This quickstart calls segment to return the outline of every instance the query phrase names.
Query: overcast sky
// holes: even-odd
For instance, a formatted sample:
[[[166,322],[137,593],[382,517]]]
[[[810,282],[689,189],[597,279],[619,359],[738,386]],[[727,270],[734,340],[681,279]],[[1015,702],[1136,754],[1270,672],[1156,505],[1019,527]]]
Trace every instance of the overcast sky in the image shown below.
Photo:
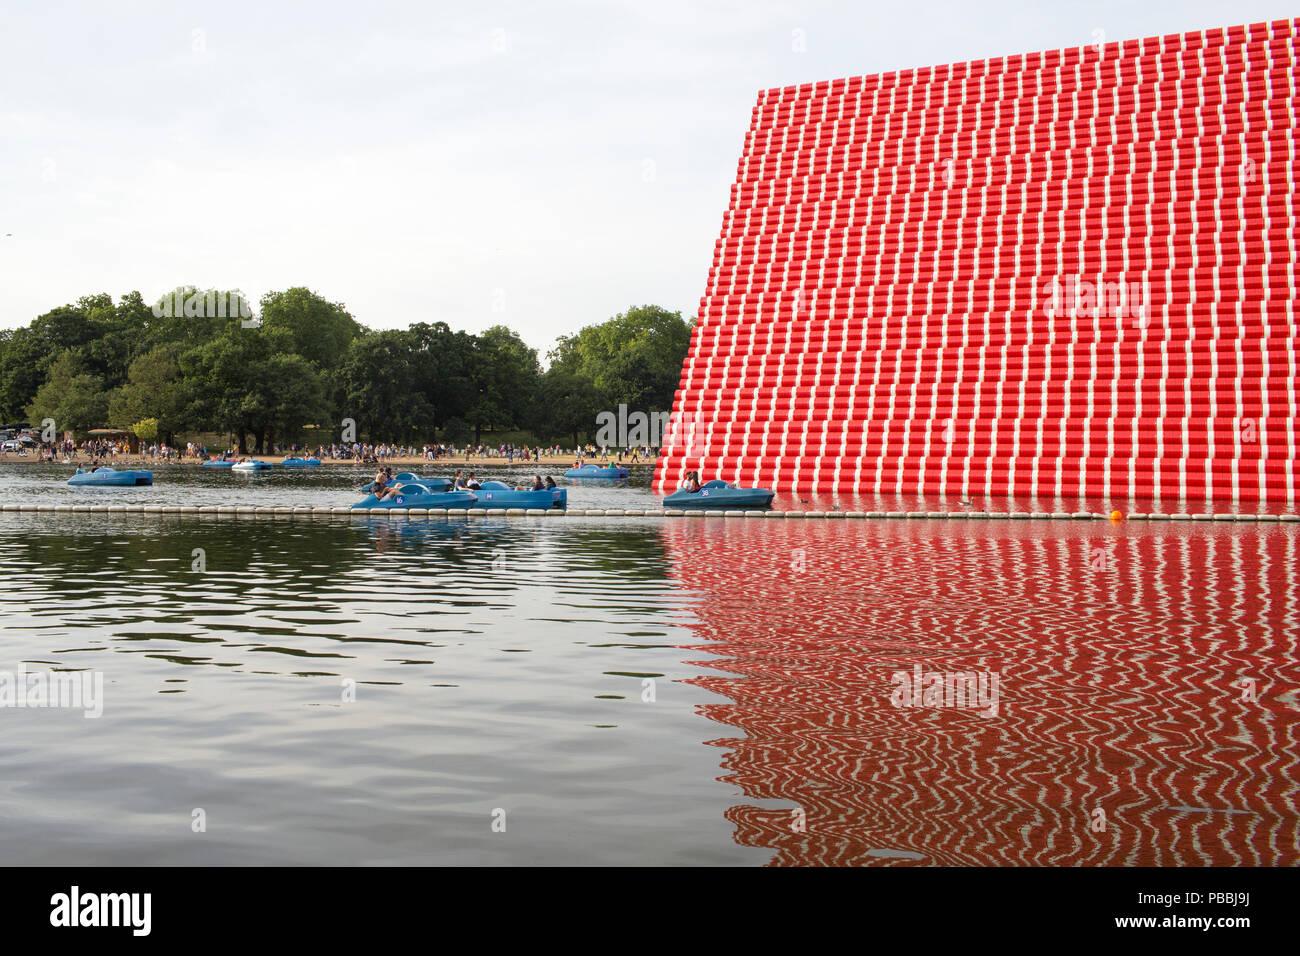
[[[0,3],[0,327],[12,327],[87,293],[141,291],[150,300],[177,284],[240,289],[251,296],[300,284],[345,304],[360,322],[379,329],[437,320],[473,331],[504,322],[545,353],[557,337],[645,302],[695,315],[757,91],[768,87],[1095,42],[1098,28],[1107,41],[1293,16],[1286,2],[1082,3],[624,2],[186,2]]]

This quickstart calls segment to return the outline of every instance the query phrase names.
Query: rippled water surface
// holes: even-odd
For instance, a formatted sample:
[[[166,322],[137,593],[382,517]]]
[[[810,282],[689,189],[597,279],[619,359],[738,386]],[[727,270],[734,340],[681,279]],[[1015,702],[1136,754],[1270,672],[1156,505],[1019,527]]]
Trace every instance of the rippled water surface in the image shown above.
[[[275,467],[269,472],[234,472],[229,469],[206,468],[194,463],[142,465],[154,474],[153,486],[103,487],[67,486],[76,466],[59,463],[0,461],[0,502],[68,504],[148,504],[348,507],[366,497],[360,489],[374,478],[374,466],[330,465],[303,467]],[[569,489],[569,505],[578,509],[658,508],[660,499],[650,493],[651,470],[647,467],[634,468],[628,480],[564,480],[562,466],[551,472],[537,465],[485,466],[460,462],[430,462],[423,466],[392,466],[395,473],[407,471],[429,477],[451,477],[457,469],[476,473],[480,478],[502,480],[515,484],[530,482],[534,474],[552,475],[559,486]]]
[[[1297,533],[1288,525],[1202,523],[757,521],[751,519],[453,518],[236,518],[5,512],[0,516],[0,669],[88,669],[105,677],[104,716],[54,709],[0,709],[0,853],[8,863],[210,863],[1133,864],[1298,864]],[[897,673],[996,674],[1000,697],[996,716],[965,707],[894,706]],[[194,810],[204,811],[207,832],[193,832]]]
[[[350,465],[276,468],[269,472],[245,473],[202,467],[195,463],[145,465],[155,474],[153,486],[98,488],[66,485],[75,465],[0,459],[0,503],[73,505],[80,504],[142,504],[348,507],[365,497],[359,489],[373,478],[373,468]],[[780,491],[771,505],[776,510],[908,511],[1089,512],[1107,514],[1112,511],[1164,513],[1191,512],[1296,513],[1296,505],[1284,503],[1229,505],[1198,500],[1184,501],[1165,499],[1013,497],[977,494],[924,497],[910,493],[844,494]],[[563,479],[564,465],[485,465],[452,460],[415,466],[394,466],[395,473],[407,470],[429,477],[451,477],[457,469],[513,484],[530,483],[534,474],[550,475],[567,490],[569,507],[577,509],[644,509],[661,507],[662,497],[651,492],[652,468],[646,465],[633,466],[628,480]]]

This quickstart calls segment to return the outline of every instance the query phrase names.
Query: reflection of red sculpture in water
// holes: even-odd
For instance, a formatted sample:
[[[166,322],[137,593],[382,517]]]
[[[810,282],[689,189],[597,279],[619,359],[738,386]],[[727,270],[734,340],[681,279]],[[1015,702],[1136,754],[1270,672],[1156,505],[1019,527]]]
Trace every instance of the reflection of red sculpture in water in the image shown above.
[[[680,519],[662,527],[675,578],[697,596],[694,625],[710,655],[695,683],[731,700],[703,708],[706,716],[737,731],[713,743],[726,749],[723,780],[740,786],[752,801],[729,810],[739,844],[772,848],[774,864],[894,864],[1208,865],[1300,863],[1297,673],[1297,535],[1286,526],[1057,523],[994,521],[806,521]],[[967,705],[895,705],[902,687],[915,682],[916,664],[925,673],[997,676],[997,716]]]

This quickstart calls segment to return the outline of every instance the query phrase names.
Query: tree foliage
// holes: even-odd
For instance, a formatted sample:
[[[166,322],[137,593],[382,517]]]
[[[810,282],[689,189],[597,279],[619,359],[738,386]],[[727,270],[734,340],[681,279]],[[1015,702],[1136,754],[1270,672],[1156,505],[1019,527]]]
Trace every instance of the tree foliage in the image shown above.
[[[157,419],[151,417],[132,424],[131,429],[138,438],[146,442],[152,442],[159,436],[159,423]]]
[[[404,329],[372,331],[359,324],[344,306],[301,286],[265,295],[259,319],[240,309],[241,292],[182,285],[149,304],[135,291],[115,301],[105,294],[87,296],[38,316],[28,326],[0,332],[0,421],[53,418],[59,430],[81,432],[107,424],[120,428],[151,427],[167,443],[185,434],[224,432],[260,451],[272,441],[297,441],[310,428],[313,440],[338,440],[343,417],[356,421],[359,438],[369,441],[481,441],[485,430],[523,431],[541,441],[565,438],[578,442],[594,433],[597,413],[620,405],[647,412],[670,409],[690,337],[691,321],[657,306],[638,306],[558,341],[543,372],[537,353],[513,330],[497,324],[475,335],[438,322],[417,322]]]
[[[585,327],[573,336],[561,338],[549,356],[550,365],[542,380],[540,391],[555,428],[578,443],[582,436],[590,436],[599,411],[613,411],[625,403],[630,410],[648,413],[671,410],[680,379],[682,364],[689,346],[692,324],[679,313],[649,305],[630,308],[601,324]]]
[[[72,349],[64,349],[51,364],[46,380],[39,388],[27,410],[28,419],[34,422],[53,420],[58,431],[85,431],[103,422],[108,409],[109,395],[104,389],[102,379],[85,371],[82,362]]]

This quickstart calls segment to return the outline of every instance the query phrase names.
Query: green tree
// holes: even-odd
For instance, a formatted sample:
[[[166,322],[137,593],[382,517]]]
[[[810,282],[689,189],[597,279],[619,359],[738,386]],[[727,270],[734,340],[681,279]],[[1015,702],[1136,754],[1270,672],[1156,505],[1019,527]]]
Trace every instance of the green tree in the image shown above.
[[[4,365],[0,370],[0,410],[5,418],[16,418],[24,415],[48,375],[55,360],[64,350],[75,350],[95,339],[95,330],[81,307],[76,305],[64,305],[36,317],[27,327],[14,330],[5,353]]]
[[[267,330],[282,330],[290,334],[290,350],[310,361],[319,369],[333,373],[339,368],[352,341],[363,334],[364,329],[347,311],[343,304],[330,302],[304,287],[295,287],[284,291],[268,293],[261,299],[261,322]]]
[[[185,428],[188,403],[188,391],[177,359],[176,346],[160,346],[135,359],[130,366],[127,383],[112,393],[109,404],[108,422],[115,427],[129,427],[140,419],[151,418],[156,420],[160,433],[170,444],[178,432]]]
[[[135,435],[144,442],[151,442],[157,438],[159,433],[159,423],[157,419],[153,418],[147,418],[133,424],[131,428]]]
[[[408,330],[411,336],[413,385],[432,407],[433,421],[436,428],[444,428],[454,419],[463,419],[469,412],[478,339],[470,333],[452,330],[445,322],[411,324]]]
[[[52,418],[58,431],[85,431],[104,424],[107,413],[109,397],[100,378],[84,371],[81,361],[71,349],[64,349],[52,363],[46,381],[40,387],[26,412],[33,423]]]
[[[119,304],[119,312],[131,318],[135,327],[143,330],[137,355],[164,345],[176,346],[177,354],[200,346],[220,336],[233,324],[240,325],[255,318],[251,305],[239,290],[200,289],[195,286],[178,286],[147,306],[140,298],[138,293],[131,293]]]
[[[277,433],[288,436],[306,424],[317,424],[328,416],[321,375],[310,362],[292,353],[292,337],[282,329],[243,328],[236,322],[217,338],[180,356],[181,373],[192,383],[191,419],[238,435],[240,451],[246,451],[249,434],[256,439],[255,450],[260,453]]]
[[[0,422],[6,421],[9,417],[10,413],[6,406],[4,392],[4,380],[10,361],[10,350],[15,330],[0,329]]]
[[[541,438],[555,438],[561,436],[571,438],[575,447],[581,444],[584,437],[589,437],[600,409],[594,384],[589,376],[584,374],[576,337],[560,337],[556,346],[548,355],[549,366],[541,377],[538,400],[534,408],[532,429]]]
[[[638,306],[558,341],[543,375],[535,353],[509,328],[497,325],[476,336],[441,323],[413,323],[408,329],[369,333],[343,307],[299,286],[264,296],[260,328],[244,325],[240,293],[182,286],[150,305],[134,290],[115,302],[106,294],[89,295],[36,317],[28,326],[0,333],[0,420],[53,417],[63,428],[85,428],[106,422],[122,427],[156,418],[160,436],[171,442],[184,430],[228,429],[239,434],[241,449],[252,435],[260,452],[273,437],[289,438],[307,426],[335,422],[339,409],[359,423],[369,441],[436,439],[482,442],[484,429],[529,429],[537,438],[570,437],[576,443],[594,432],[597,413],[626,403],[631,411],[663,411],[670,408],[690,339],[691,321],[657,306]]]
[[[536,350],[529,348],[516,333],[504,326],[492,326],[478,336],[470,373],[471,389],[469,406],[466,417],[474,426],[476,443],[480,443],[484,427],[515,428],[528,418],[531,404],[535,400],[540,372]]]
[[[613,410],[621,402],[631,409],[645,411],[665,411],[671,408],[674,394],[680,382],[682,364],[688,350],[692,324],[678,312],[672,312],[657,306],[640,306],[628,309],[602,324],[585,328],[578,333],[576,346],[582,371],[592,382],[603,409]]]
[[[305,424],[317,425],[327,420],[329,404],[326,400],[324,378],[314,366],[301,356],[292,354],[273,354],[257,369],[257,378],[267,398],[269,432],[275,437],[286,440],[299,438]]]
[[[343,408],[347,416],[356,421],[362,435],[374,441],[398,439],[407,442],[420,434],[431,435],[435,427],[434,406],[423,386],[415,335],[410,331],[388,330],[368,334],[352,342],[340,372],[345,396]]]

